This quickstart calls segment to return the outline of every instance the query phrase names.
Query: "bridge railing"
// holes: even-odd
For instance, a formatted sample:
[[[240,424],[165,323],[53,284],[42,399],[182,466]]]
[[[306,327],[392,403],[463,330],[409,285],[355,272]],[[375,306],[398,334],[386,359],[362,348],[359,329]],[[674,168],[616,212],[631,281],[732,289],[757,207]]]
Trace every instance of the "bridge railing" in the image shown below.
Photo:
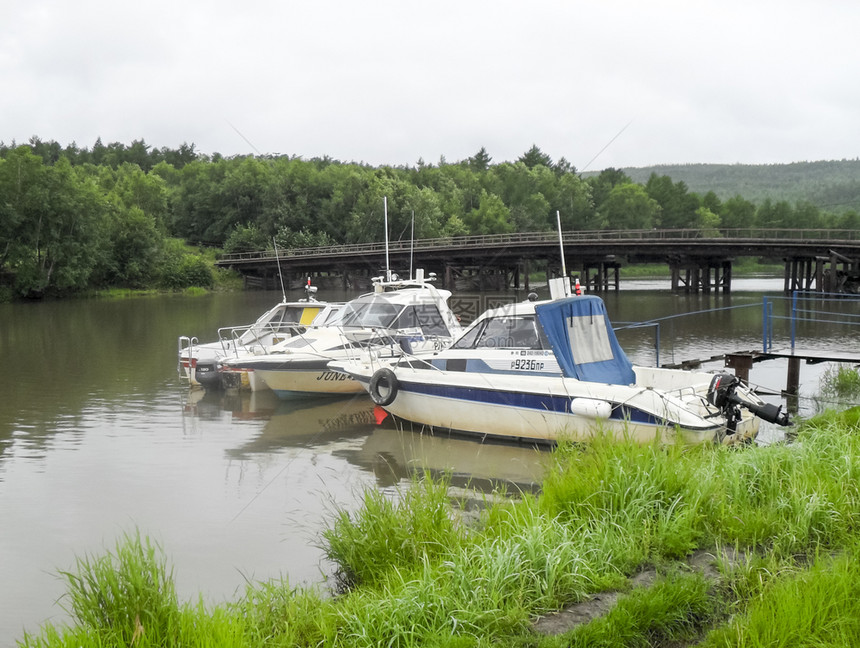
[[[695,239],[701,242],[726,240],[755,241],[860,241],[860,230],[848,229],[734,228],[706,229],[687,228],[679,229],[597,230],[570,230],[563,232],[564,243],[621,241],[664,242]],[[413,249],[417,251],[431,249],[436,250],[489,247],[505,245],[518,246],[533,244],[550,244],[558,242],[558,234],[552,231],[461,236],[389,241],[389,251],[399,252]],[[292,248],[278,251],[281,256],[288,257],[317,256],[351,256],[357,254],[385,253],[385,244],[381,242],[341,244],[316,247]],[[222,264],[239,261],[264,260],[275,260],[274,250],[256,251],[224,254],[218,260]]]

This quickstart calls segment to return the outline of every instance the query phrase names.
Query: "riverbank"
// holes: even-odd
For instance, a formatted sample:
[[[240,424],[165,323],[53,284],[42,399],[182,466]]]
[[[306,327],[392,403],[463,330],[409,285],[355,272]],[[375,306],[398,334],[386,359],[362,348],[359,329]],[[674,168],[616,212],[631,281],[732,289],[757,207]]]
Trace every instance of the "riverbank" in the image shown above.
[[[159,547],[133,533],[109,555],[81,559],[65,576],[74,625],[66,629],[49,626],[21,640],[25,646],[167,645],[272,646],[518,646],[671,645],[750,646],[815,642],[819,645],[850,645],[860,640],[860,572],[860,408],[820,415],[798,426],[796,442],[737,450],[721,447],[670,448],[598,442],[585,446],[557,448],[539,494],[506,499],[483,498],[477,520],[463,513],[469,500],[450,497],[447,480],[424,477],[394,496],[368,489],[358,513],[337,512],[319,542],[340,568],[337,597],[317,588],[293,588],[286,582],[253,583],[236,602],[213,606],[177,600],[172,571]],[[599,614],[577,615],[559,631],[545,632],[538,620],[587,601],[613,600]]]

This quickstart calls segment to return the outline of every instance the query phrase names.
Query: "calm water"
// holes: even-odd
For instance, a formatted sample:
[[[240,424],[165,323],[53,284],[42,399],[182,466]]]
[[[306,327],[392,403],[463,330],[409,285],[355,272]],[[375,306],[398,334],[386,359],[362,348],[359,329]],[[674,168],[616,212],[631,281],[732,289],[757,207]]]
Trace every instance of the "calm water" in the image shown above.
[[[319,536],[338,507],[355,508],[365,487],[395,491],[416,470],[453,470],[458,485],[471,479],[480,486],[505,481],[528,489],[540,480],[545,454],[528,447],[429,437],[376,424],[367,398],[280,403],[270,394],[230,396],[192,392],[179,384],[176,371],[176,340],[181,333],[211,340],[218,326],[248,323],[278,300],[279,294],[258,292],[194,297],[163,296],[125,300],[0,305],[0,350],[6,369],[0,378],[0,643],[11,646],[24,630],[36,631],[44,621],[65,622],[57,570],[73,567],[76,556],[103,554],[122,534],[137,529],[161,543],[175,571],[180,596],[215,602],[236,597],[247,581],[286,577],[292,583],[322,583],[332,570],[319,549]],[[605,298],[614,322],[639,321],[716,307],[753,306],[675,320],[661,325],[660,362],[706,357],[726,351],[761,348],[761,305],[763,292],[779,296],[783,281],[735,280],[732,296],[672,295],[666,282],[635,282]],[[809,324],[800,333],[819,348],[860,347],[860,330]],[[654,328],[620,332],[619,337],[634,362],[655,364]],[[777,391],[785,385],[785,365],[775,361],[755,366],[750,381]],[[458,296],[454,303],[468,320],[500,296]],[[801,368],[802,396],[815,394],[824,365]],[[776,347],[787,346],[787,323],[777,323]],[[801,409],[812,406],[802,397]]]

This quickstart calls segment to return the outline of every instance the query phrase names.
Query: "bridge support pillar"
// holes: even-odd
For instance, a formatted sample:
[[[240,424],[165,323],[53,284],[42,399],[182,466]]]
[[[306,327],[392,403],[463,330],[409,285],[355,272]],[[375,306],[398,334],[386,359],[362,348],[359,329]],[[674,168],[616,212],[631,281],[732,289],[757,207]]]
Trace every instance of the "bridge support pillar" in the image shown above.
[[[839,293],[846,292],[856,292],[860,283],[860,261],[845,256],[831,250],[829,256],[803,257],[785,258],[784,293],[790,293],[797,290]]]
[[[707,260],[690,260],[670,261],[671,291],[697,292],[710,293],[712,289],[716,291],[731,292],[732,267],[730,259],[715,260],[709,259]]]
[[[607,291],[612,288],[617,291],[620,289],[620,280],[619,275],[620,263],[612,259],[605,259],[597,261],[585,261],[582,263],[581,284],[589,290],[594,291]]]
[[[794,257],[785,259],[784,292],[790,293],[796,290],[823,290],[823,262],[822,258],[804,257]]]

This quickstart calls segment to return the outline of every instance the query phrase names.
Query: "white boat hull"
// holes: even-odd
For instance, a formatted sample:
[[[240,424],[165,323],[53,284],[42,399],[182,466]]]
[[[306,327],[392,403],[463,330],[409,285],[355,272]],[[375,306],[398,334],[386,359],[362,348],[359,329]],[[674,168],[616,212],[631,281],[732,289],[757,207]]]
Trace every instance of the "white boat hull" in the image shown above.
[[[708,383],[703,380],[697,390],[689,385],[674,392],[660,391],[641,384],[624,386],[589,383],[558,377],[531,377],[526,381],[516,376],[494,376],[491,387],[484,376],[464,373],[436,372],[399,368],[396,372],[395,395],[384,408],[396,417],[428,427],[486,436],[555,443],[563,438],[581,442],[597,435],[646,443],[656,440],[667,443],[739,442],[754,438],[758,431],[759,419],[747,413],[739,423],[735,433],[727,437],[723,418],[710,416],[703,396]],[[426,379],[429,372],[434,380]]]
[[[258,369],[254,371],[263,382],[282,399],[300,398],[308,396],[324,396],[328,395],[337,396],[360,393],[364,391],[361,383],[342,373],[330,370],[324,364],[320,369],[294,370],[270,370]]]

